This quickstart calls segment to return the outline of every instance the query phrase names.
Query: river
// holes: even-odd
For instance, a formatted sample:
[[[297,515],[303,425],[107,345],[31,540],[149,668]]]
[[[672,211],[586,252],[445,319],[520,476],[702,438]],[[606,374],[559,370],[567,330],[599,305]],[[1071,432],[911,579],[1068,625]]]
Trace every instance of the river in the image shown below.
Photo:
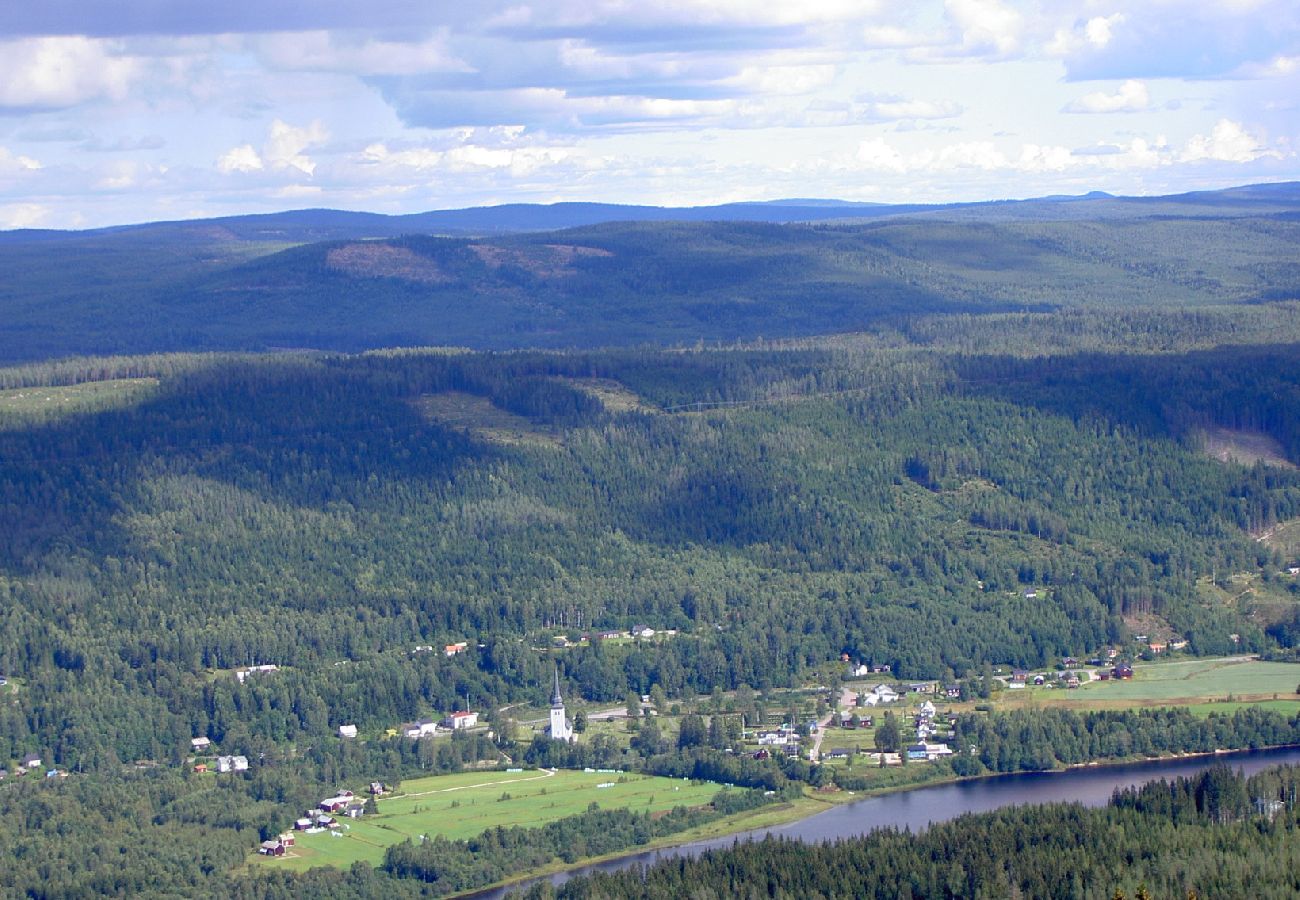
[[[575,875],[612,871],[684,855],[693,856],[710,849],[730,847],[734,842],[776,835],[811,842],[863,835],[877,828],[889,826],[916,830],[969,813],[986,812],[1010,805],[1076,801],[1087,806],[1103,806],[1116,789],[1159,779],[1191,775],[1221,761],[1250,775],[1274,764],[1300,764],[1300,748],[1283,748],[1198,757],[1082,768],[1056,772],[1000,775],[913,789],[854,801],[791,823],[657,850],[641,852],[551,875],[548,879],[557,886]],[[537,879],[504,888],[495,888],[471,895],[478,900],[499,900],[534,883]]]

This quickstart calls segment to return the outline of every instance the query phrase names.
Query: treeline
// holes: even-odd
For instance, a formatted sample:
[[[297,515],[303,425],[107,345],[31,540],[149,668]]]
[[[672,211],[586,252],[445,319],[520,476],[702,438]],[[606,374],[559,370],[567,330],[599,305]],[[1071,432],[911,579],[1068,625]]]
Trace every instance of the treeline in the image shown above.
[[[1286,716],[1260,707],[1246,707],[1229,714],[1195,715],[1182,706],[1157,709],[1077,711],[1053,708],[959,715],[954,729],[956,751],[951,763],[955,773],[965,775],[1045,770],[1088,762],[1185,753],[1197,753],[1300,744],[1300,716]]]
[[[557,888],[545,882],[528,889],[531,900],[603,898],[752,897],[970,898],[1023,896],[1079,900],[1112,900],[1116,898],[1293,897],[1300,889],[1300,843],[1295,839],[1300,821],[1294,801],[1300,772],[1288,766],[1248,778],[1217,766],[1191,778],[1157,782],[1119,794],[1105,809],[1088,809],[1076,804],[1014,807],[934,825],[918,834],[885,828],[860,838],[808,844],[775,837],[627,870],[573,878]]]

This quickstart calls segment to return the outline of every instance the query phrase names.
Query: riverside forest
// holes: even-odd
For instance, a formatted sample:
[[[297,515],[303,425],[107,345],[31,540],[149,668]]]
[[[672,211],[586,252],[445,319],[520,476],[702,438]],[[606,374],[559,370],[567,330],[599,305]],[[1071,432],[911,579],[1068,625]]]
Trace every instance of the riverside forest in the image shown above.
[[[1120,198],[874,212],[825,221],[584,221],[562,232],[470,224],[430,236],[343,216],[0,237],[8,277],[0,302],[0,895],[440,897],[584,859],[806,815],[859,794],[964,777],[1300,742],[1300,193],[1284,185],[1139,201]],[[730,896],[1167,897],[1295,894],[1295,772],[1242,777],[1217,768],[1195,781],[1137,789],[1102,810],[1034,806],[821,847],[772,842],[563,885],[562,896]]]

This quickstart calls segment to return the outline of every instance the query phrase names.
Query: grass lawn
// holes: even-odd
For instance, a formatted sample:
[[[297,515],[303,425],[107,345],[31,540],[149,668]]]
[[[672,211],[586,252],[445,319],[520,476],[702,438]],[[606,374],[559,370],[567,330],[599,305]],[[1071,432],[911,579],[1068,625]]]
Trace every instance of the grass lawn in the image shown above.
[[[421,835],[442,835],[456,840],[471,837],[497,826],[537,826],[586,811],[593,801],[604,809],[624,808],[636,811],[665,811],[679,805],[698,806],[708,803],[721,787],[715,784],[695,784],[680,780],[631,774],[588,773],[562,770],[552,774],[544,771],[463,773],[406,781],[395,795],[378,800],[379,814],[357,820],[343,820],[348,826],[340,838],[327,833],[310,835],[299,833],[291,854],[278,859],[258,857],[260,863],[300,870],[323,865],[346,867],[357,861],[380,864],[387,846]]]

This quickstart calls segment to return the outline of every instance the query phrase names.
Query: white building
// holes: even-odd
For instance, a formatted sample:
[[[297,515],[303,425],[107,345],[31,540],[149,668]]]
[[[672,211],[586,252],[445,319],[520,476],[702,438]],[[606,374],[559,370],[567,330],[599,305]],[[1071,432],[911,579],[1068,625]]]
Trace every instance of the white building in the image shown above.
[[[458,711],[452,713],[443,722],[443,726],[452,730],[459,730],[473,727],[478,724],[478,713],[470,711]]]
[[[250,675],[274,672],[278,670],[278,665],[274,664],[263,664],[251,666],[237,670],[235,674],[238,682],[242,684]]]
[[[553,740],[574,741],[574,735],[571,725],[567,718],[564,703],[561,695],[558,674],[558,665],[556,665],[554,675],[554,688],[549,717],[549,735]]]
[[[414,739],[435,735],[438,728],[437,722],[432,720],[423,720],[415,722],[408,723],[402,726],[403,733],[406,737]]]
[[[882,683],[877,685],[872,689],[872,693],[877,696],[880,702],[888,703],[897,701],[901,695],[892,686]]]
[[[357,737],[358,733],[357,726],[354,724],[345,724],[339,726],[338,733],[341,738],[351,739]]]
[[[248,770],[249,766],[248,759],[242,755],[236,756],[219,756],[217,759],[217,769],[219,773],[240,772]]]

